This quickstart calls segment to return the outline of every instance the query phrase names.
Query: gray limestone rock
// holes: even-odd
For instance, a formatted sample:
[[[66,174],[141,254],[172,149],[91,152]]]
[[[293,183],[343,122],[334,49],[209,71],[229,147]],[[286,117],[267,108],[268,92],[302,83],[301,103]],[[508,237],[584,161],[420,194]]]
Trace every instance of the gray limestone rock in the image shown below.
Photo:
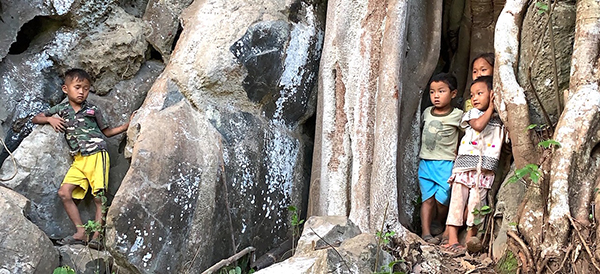
[[[113,259],[108,251],[101,251],[95,250],[83,245],[64,245],[56,248],[60,254],[61,260],[61,265],[65,265],[69,266],[77,272],[75,273],[88,274],[98,274],[113,273]]]
[[[180,28],[179,17],[183,9],[184,9],[192,3],[192,0],[170,0],[166,1],[162,0],[149,0],[143,18],[144,22],[148,25],[149,30],[146,38],[162,56],[166,63],[167,62],[174,47],[174,43],[177,35]]]
[[[287,206],[292,205],[303,209],[305,204],[312,144],[304,122],[312,113],[314,81],[318,68],[319,51],[312,49],[321,42],[323,33],[324,6],[302,1],[291,3],[287,1],[210,1],[193,3],[182,13],[183,31],[166,69],[155,82],[130,127],[126,152],[131,158],[131,165],[108,213],[108,247],[119,265],[134,272],[184,272],[190,269],[205,269],[219,260],[232,255],[240,248],[250,245],[256,247],[259,256],[285,239],[289,226]],[[247,95],[259,90],[245,87],[245,77],[255,77],[237,51],[238,47],[257,50],[248,57],[255,59],[261,67],[277,67],[279,78],[269,82],[270,93],[257,100]],[[270,53],[269,49],[257,46],[260,41],[273,42],[277,39],[287,39],[275,49],[277,58],[257,58]],[[266,39],[257,41],[240,39],[248,32]],[[290,34],[281,36],[264,33],[258,30],[281,30]]]
[[[273,265],[257,272],[262,274],[277,273],[304,274],[315,273],[371,273],[380,269],[374,269],[377,255],[377,262],[379,266],[386,266],[394,259],[386,252],[382,251],[376,252],[380,248],[374,234],[360,234],[360,230],[345,216],[313,216],[307,221],[302,234],[298,242],[298,248],[294,256],[282,262]],[[325,244],[324,240],[330,244]]]
[[[561,99],[561,103],[564,107],[563,91],[569,88],[569,84],[575,29],[575,2],[571,1],[559,2],[552,13],[555,49],[556,56],[552,57],[550,34],[544,27],[547,20],[547,13],[538,13],[536,5],[530,6],[523,20],[523,27],[520,41],[521,45],[518,67],[518,81],[525,90],[529,107],[530,119],[531,124],[548,124],[544,116],[542,106],[547,113],[552,124],[557,123],[560,112],[557,99]],[[556,57],[558,88],[558,95],[555,90],[554,83],[553,63]],[[537,100],[534,91],[539,96],[541,103]]]
[[[26,213],[29,208],[27,199],[21,195],[7,188],[0,187],[0,207],[3,211],[0,215],[0,235],[2,235],[2,241],[0,241],[0,273],[51,273],[59,263],[59,256],[52,243],[44,233],[35,225],[28,220]]]

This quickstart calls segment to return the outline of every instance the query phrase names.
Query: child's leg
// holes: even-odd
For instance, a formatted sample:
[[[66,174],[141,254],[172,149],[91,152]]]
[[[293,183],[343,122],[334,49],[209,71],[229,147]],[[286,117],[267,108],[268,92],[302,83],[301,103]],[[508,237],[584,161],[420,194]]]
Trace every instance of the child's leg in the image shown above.
[[[422,203],[421,207],[420,216],[421,214],[422,235],[423,237],[429,235],[431,235],[430,229],[431,223],[433,219],[433,212],[435,208],[435,204],[437,203],[434,197],[431,197]]]
[[[85,229],[81,226],[83,225],[81,219],[77,206],[74,202],[72,198],[72,193],[74,189],[79,186],[75,185],[66,183],[62,184],[58,191],[58,194],[62,201],[66,212],[68,216],[72,222],[75,226],[77,231],[73,236],[74,239],[85,240]]]
[[[446,222],[447,226],[448,238],[448,246],[458,243],[458,231],[460,227],[464,224],[463,216],[465,207],[467,203],[469,195],[469,188],[459,183],[452,183],[452,191],[450,204],[448,213],[448,217]]]
[[[436,219],[440,224],[444,225],[446,222],[448,215],[449,207],[440,203],[436,201],[436,210],[437,216],[436,214]],[[444,229],[442,237],[445,238],[447,238],[448,237],[448,233],[447,229]]]
[[[102,226],[103,224],[103,207],[102,198],[98,196],[94,197],[94,202],[96,206],[95,221]],[[100,236],[100,232],[99,231],[95,231],[92,237],[92,239],[96,239]]]

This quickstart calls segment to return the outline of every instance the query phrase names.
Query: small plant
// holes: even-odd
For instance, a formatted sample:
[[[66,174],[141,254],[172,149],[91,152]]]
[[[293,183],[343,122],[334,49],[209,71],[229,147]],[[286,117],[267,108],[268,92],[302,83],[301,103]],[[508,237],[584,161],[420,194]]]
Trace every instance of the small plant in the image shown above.
[[[552,147],[557,147],[558,149],[561,145],[560,142],[556,141],[552,139],[549,139],[542,141],[538,143],[538,147],[539,146],[545,149],[548,149]]]
[[[526,166],[520,169],[515,170],[515,174],[508,179],[506,183],[513,183],[519,181],[519,180],[528,176],[534,183],[538,182],[541,176],[541,174],[539,170],[539,166],[535,164],[527,164]]]
[[[295,245],[296,237],[300,237],[300,228],[304,221],[299,218],[299,212],[295,206],[291,205],[287,207],[291,214],[291,222],[290,220],[292,231],[292,250],[294,254],[295,252]]]
[[[384,233],[380,232],[382,231],[378,231],[376,232],[376,236],[377,238],[379,243],[381,243],[381,245],[388,245],[391,239],[396,233],[395,231],[388,231]]]
[[[548,4],[541,2],[536,2],[535,5],[537,9],[537,13],[540,14],[542,14],[548,12],[549,8]]]
[[[394,271],[393,270],[394,266],[399,263],[403,263],[405,261],[401,259],[402,260],[396,260],[391,262],[386,266],[381,266],[381,270],[377,272],[373,272],[373,274],[405,274],[404,272]]]
[[[76,271],[69,266],[63,266],[59,267],[58,266],[55,270],[54,268],[53,274],[76,274]]]
[[[479,208],[474,208],[472,213],[476,216],[476,217],[473,222],[474,222],[474,225],[478,225],[482,223],[483,221],[483,217],[484,217],[492,212],[492,208],[489,206],[486,205]]]

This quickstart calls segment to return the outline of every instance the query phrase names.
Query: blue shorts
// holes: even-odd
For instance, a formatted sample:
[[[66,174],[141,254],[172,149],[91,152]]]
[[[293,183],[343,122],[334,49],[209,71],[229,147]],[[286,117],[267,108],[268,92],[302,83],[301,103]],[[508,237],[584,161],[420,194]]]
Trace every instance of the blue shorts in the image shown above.
[[[450,199],[450,186],[447,181],[452,173],[453,161],[445,160],[424,160],[420,160],[418,174],[420,188],[423,202],[432,197],[434,197],[441,204],[448,206]]]

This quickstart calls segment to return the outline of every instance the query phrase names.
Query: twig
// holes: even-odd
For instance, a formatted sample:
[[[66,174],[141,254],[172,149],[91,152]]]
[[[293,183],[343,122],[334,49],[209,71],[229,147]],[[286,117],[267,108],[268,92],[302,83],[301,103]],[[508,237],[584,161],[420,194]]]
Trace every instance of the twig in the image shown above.
[[[594,256],[591,251],[589,247],[581,234],[578,227],[575,224],[571,216],[569,215],[567,215],[568,218],[572,225],[575,229],[580,240],[584,246],[592,262],[592,263],[598,272],[599,274],[600,272],[600,267],[598,266]]]
[[[226,259],[224,259],[220,261],[203,272],[201,273],[204,274],[209,274],[213,273],[217,271],[223,267],[227,266],[234,262],[238,260],[242,257],[247,254],[255,251],[255,248],[250,246],[251,247],[247,247],[241,251]]]
[[[340,258],[346,267],[348,269],[349,273],[353,273],[352,272],[348,265],[346,261],[343,257],[337,250],[334,246],[329,243],[318,234],[314,231],[312,227],[309,227],[312,232],[321,240],[333,249],[335,252]]]
[[[519,245],[525,254],[527,258],[528,262],[528,266],[529,265],[533,267],[534,266],[532,257],[527,246],[520,237],[516,235],[513,231],[507,231],[507,236],[509,236],[515,240]]]
[[[372,271],[377,272],[378,264],[379,253],[381,248],[381,241],[384,234],[383,231],[385,222],[386,222],[388,206],[389,206],[389,202],[388,202],[384,211],[384,214],[380,231],[380,235],[381,236],[377,237],[378,243],[376,253],[375,263],[374,270]]]
[[[9,178],[8,179],[0,178],[0,181],[9,181],[11,180],[17,175],[18,171],[17,163],[15,158],[11,151],[8,148],[2,139],[0,139],[0,141],[8,153],[10,155],[14,165],[15,171],[14,169],[14,174]]]
[[[554,274],[558,273],[563,267],[572,249],[572,244],[569,244],[569,245],[566,252],[564,257],[558,269],[552,273]]]

